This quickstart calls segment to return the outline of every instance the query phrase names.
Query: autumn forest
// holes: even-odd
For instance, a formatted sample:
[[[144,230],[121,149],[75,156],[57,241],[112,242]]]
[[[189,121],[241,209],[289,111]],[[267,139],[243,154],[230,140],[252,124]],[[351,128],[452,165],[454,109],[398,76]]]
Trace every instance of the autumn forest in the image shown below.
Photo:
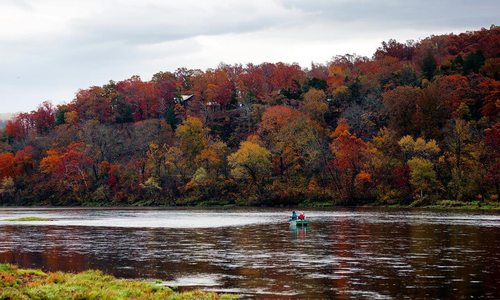
[[[201,205],[394,205],[429,205],[439,200],[497,202],[500,184],[500,125],[498,117],[500,102],[500,26],[477,31],[434,36],[417,41],[398,42],[394,40],[384,41],[371,58],[354,55],[334,56],[330,62],[302,68],[297,64],[277,63],[221,65],[214,69],[203,70],[180,68],[173,72],[159,72],[146,81],[137,76],[121,81],[79,90],[72,101],[56,106],[47,101],[31,112],[18,114],[0,129],[0,205],[80,205],[84,206],[167,205],[172,206]]]

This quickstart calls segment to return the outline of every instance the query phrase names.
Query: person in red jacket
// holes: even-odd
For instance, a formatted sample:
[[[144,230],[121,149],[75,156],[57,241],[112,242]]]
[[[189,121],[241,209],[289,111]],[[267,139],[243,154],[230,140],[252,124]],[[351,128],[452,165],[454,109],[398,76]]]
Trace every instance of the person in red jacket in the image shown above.
[[[305,218],[305,216],[303,212],[300,212],[299,216],[298,217],[299,220],[304,220]]]

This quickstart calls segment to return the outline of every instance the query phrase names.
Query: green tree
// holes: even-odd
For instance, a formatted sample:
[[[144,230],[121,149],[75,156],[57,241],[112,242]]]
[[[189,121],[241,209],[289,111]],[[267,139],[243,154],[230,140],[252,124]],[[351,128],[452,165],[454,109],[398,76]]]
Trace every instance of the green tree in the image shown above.
[[[433,164],[430,160],[417,157],[415,157],[408,161],[411,172],[411,178],[410,182],[420,196],[420,200],[424,200],[424,193],[429,192],[435,189],[438,184],[436,177],[436,173],[433,168]]]
[[[422,71],[425,77],[429,80],[431,80],[435,74],[437,68],[437,64],[435,59],[432,53],[428,52],[426,56],[424,58],[422,64]]]
[[[481,68],[484,64],[485,60],[485,58],[481,50],[478,50],[474,52],[470,52],[466,57],[464,61],[463,69],[465,74],[467,74],[471,72],[478,73]]]

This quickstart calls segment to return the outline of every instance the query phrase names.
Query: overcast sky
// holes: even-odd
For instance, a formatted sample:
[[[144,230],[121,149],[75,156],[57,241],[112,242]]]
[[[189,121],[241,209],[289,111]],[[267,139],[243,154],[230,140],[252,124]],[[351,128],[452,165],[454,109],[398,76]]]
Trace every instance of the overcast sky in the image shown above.
[[[157,71],[172,71],[179,67],[198,68],[204,69],[217,66],[221,62],[229,63],[296,62],[306,68],[312,61],[323,63],[336,54],[354,53],[371,56],[382,41],[392,38],[402,41],[424,38],[428,35],[473,30],[500,23],[500,0],[432,0],[409,1],[395,0],[218,0],[203,1],[197,0],[0,0],[0,113],[32,110],[45,99],[57,104],[71,101],[77,89],[105,83],[111,79],[118,81],[137,74],[147,81]]]

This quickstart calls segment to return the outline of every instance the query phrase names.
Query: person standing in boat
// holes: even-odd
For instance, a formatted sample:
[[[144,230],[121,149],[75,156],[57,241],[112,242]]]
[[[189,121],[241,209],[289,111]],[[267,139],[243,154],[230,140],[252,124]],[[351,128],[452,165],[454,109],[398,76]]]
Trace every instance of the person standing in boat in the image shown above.
[[[293,211],[291,216],[291,220],[294,221],[298,220],[297,219],[297,215],[295,211]]]
[[[305,218],[305,216],[303,212],[301,212],[298,217],[299,220],[304,220]]]

